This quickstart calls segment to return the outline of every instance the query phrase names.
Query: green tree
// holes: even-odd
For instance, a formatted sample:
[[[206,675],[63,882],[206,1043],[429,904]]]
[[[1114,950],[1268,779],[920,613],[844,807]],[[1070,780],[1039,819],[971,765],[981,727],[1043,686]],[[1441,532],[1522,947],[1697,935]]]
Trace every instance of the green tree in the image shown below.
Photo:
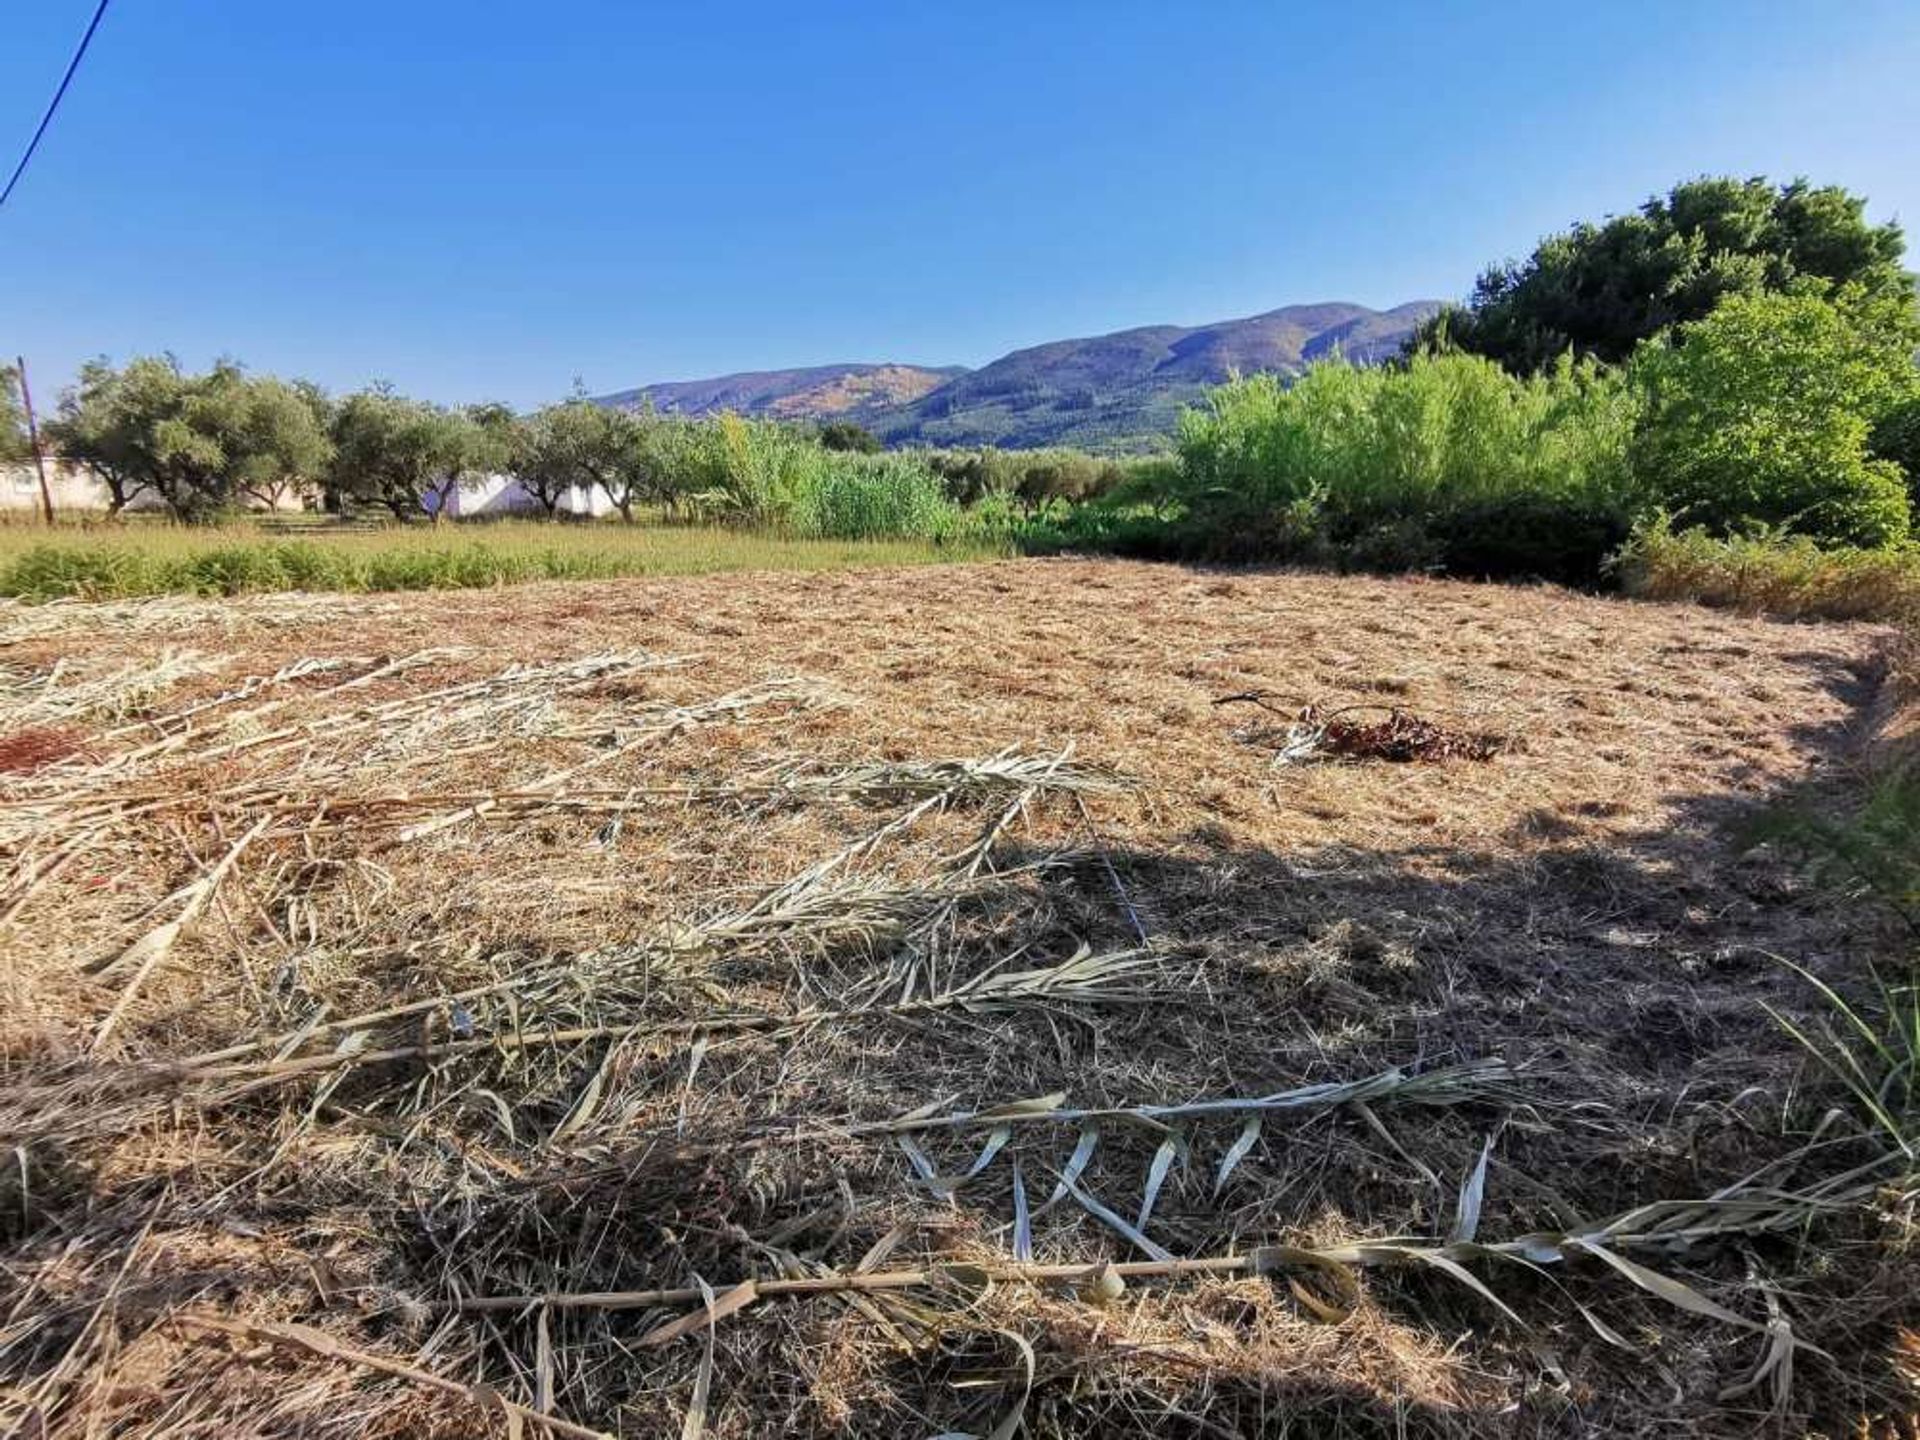
[[[336,503],[379,505],[401,520],[426,512],[437,522],[450,512],[456,492],[506,465],[510,457],[501,407],[480,407],[475,410],[452,409],[404,397],[381,385],[346,397],[333,417],[334,462],[328,478],[328,492]]]
[[[249,377],[238,365],[222,361],[204,375],[188,375],[171,356],[135,358],[119,371],[103,360],[84,367],[78,383],[63,396],[58,418],[48,427],[49,440],[64,457],[92,467],[110,488],[110,509],[117,511],[142,490],[157,494],[178,519],[200,520],[244,499],[285,492],[287,488],[311,482],[326,467],[331,447],[314,411],[293,387],[274,379]]]
[[[1920,518],[1920,376],[1902,399],[1889,408],[1878,420],[1870,437],[1869,448],[1875,458],[1897,465],[1905,475],[1911,506],[1915,516]]]
[[[864,427],[855,422],[840,420],[828,422],[821,427],[819,435],[820,444],[827,450],[869,454],[878,453],[883,447],[881,441]]]
[[[23,405],[19,390],[17,371],[12,367],[0,367],[0,463],[14,462],[29,458],[31,453]]]
[[[330,456],[331,446],[327,433],[328,410],[324,393],[307,381],[285,382],[269,376],[250,380],[239,427],[245,446],[234,472],[235,490],[265,508],[276,509],[289,499],[306,495],[317,485]]]
[[[1873,457],[1868,446],[1875,427],[1913,388],[1913,360],[1904,342],[1860,321],[1856,311],[1813,295],[1739,295],[1724,301],[1709,317],[1681,329],[1675,343],[1649,347],[1634,362],[1648,402],[1630,451],[1635,473],[1677,520],[1727,534],[1760,525],[1791,530],[1821,541],[1872,546],[1897,542],[1909,533],[1911,512],[1904,475],[1897,464]]]
[[[1723,178],[1692,180],[1648,201],[1635,213],[1576,226],[1543,240],[1526,262],[1498,264],[1481,274],[1467,306],[1444,311],[1421,327],[1411,343],[1418,350],[1453,348],[1489,357],[1515,374],[1538,373],[1567,353],[1615,364],[1628,358],[1637,345],[1672,327],[1703,319],[1730,295],[1850,289],[1863,308],[1912,344],[1920,343],[1913,279],[1900,266],[1905,242],[1898,224],[1869,225],[1861,199],[1838,187]]]
[[[672,484],[668,466],[663,463],[663,422],[651,413],[617,410],[578,396],[542,411],[530,428],[526,457],[520,471],[521,484],[552,513],[559,499],[573,486],[605,493],[625,522],[633,522],[635,505],[645,500],[667,498]]]

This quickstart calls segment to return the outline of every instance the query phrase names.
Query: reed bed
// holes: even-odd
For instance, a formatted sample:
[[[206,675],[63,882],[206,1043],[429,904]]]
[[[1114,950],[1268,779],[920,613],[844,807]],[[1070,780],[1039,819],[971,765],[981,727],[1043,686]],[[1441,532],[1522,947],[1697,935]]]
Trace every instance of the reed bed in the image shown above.
[[[1723,995],[1697,970],[1698,1019],[1672,1021],[1647,944],[1557,937],[1511,958],[1554,852],[1462,891],[1412,869],[1395,879],[1330,846],[1263,852],[1223,843],[1221,773],[1288,806],[1450,787],[1508,805],[1558,783],[1593,739],[1502,714],[1510,744],[1472,764],[1274,766],[1213,708],[1219,693],[1273,689],[1289,716],[1324,700],[1259,675],[1190,677],[1192,726],[1171,733],[1165,693],[1134,707],[1093,668],[1075,674],[1085,711],[1029,694],[944,712],[920,651],[870,649],[905,680],[736,642],[710,593],[639,625],[521,628],[293,606],[193,624],[170,598],[25,631],[0,674],[0,738],[57,726],[68,741],[0,772],[0,1127],[11,1156],[0,1190],[0,1425],[26,1433],[539,1434],[1257,1433],[1274,1404],[1347,1433],[1475,1434],[1532,1398],[1545,1350],[1569,1386],[1556,1414],[1570,1433],[1687,1421],[1710,1433],[1893,1413],[1900,1377],[1847,1362],[1900,1333],[1900,1268],[1884,1256],[1920,1185],[1882,1123],[1818,1077],[1769,1013],[1805,1026],[1819,995],[1773,965]],[[1653,872],[1611,876],[1610,927],[1668,905]],[[1669,1070],[1657,1050],[1724,1031],[1707,1070]],[[1746,655],[1740,682],[1785,685],[1791,662]],[[1405,938],[1449,927],[1466,939],[1425,962]],[[1684,1394],[1677,1413],[1640,1381],[1653,1366]],[[1204,579],[1178,600],[1185,617],[1220,600]],[[1608,991],[1632,1001],[1599,1027],[1590,1020]],[[1553,976],[1539,958],[1574,947],[1581,963]],[[1793,690],[1794,714],[1840,712]]]

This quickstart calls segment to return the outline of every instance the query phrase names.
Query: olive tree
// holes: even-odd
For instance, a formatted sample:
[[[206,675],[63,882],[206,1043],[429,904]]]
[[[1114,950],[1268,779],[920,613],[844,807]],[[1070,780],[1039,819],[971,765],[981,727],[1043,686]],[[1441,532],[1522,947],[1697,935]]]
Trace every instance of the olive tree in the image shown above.
[[[330,444],[316,411],[293,387],[275,379],[249,377],[239,366],[223,360],[202,376],[186,373],[174,357],[137,357],[120,370],[103,360],[85,366],[77,384],[63,396],[58,417],[48,428],[50,440],[65,458],[87,465],[102,477],[110,492],[110,508],[116,512],[143,490],[155,493],[178,519],[199,521],[248,498],[283,494],[320,476],[329,460]]]
[[[604,492],[626,522],[633,522],[635,506],[643,500],[665,498],[667,478],[657,437],[658,423],[652,415],[614,409],[577,397],[542,411],[531,425],[527,452],[520,471],[521,484],[553,513],[559,499],[573,486]]]
[[[366,504],[382,506],[402,521],[426,512],[437,522],[450,512],[456,492],[507,466],[512,461],[511,413],[495,406],[455,409],[407,398],[379,386],[345,397],[333,417],[334,460],[327,481],[328,496],[338,505]]]

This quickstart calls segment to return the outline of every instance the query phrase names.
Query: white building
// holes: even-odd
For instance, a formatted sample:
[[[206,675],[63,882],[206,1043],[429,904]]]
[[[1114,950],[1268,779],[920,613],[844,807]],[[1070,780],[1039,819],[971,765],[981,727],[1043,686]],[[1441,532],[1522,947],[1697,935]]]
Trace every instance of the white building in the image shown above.
[[[545,508],[536,498],[526,492],[517,479],[504,475],[489,475],[478,483],[457,489],[446,508],[450,518],[515,515],[545,516]],[[575,517],[601,517],[613,513],[615,506],[598,487],[572,486],[561,496],[556,513]],[[434,507],[433,498],[429,496],[426,508],[432,514]]]
[[[476,484],[458,489],[446,509],[450,518],[516,515],[545,516],[545,508],[511,476],[493,474]],[[46,461],[48,485],[56,513],[105,513],[110,507],[110,491],[91,467],[52,458]],[[0,464],[0,512],[38,511],[42,504],[38,477],[32,460]],[[602,517],[615,512],[612,503],[598,487],[574,486],[564,493],[556,509],[559,514],[575,517]],[[154,512],[166,509],[157,494],[143,490],[126,507],[127,512]],[[281,512],[298,512],[308,507],[299,494],[288,494],[272,508]],[[423,513],[432,514],[436,506],[431,495],[423,503]],[[263,510],[269,507],[248,500],[248,509]]]

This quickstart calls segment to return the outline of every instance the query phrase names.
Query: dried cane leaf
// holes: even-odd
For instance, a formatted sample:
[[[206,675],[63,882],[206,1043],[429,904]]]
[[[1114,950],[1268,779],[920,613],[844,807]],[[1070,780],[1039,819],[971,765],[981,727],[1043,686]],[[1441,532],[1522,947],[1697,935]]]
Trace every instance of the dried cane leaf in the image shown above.
[[[1255,1114],[1246,1121],[1236,1139],[1224,1155],[1218,1170],[1213,1191],[1214,1197],[1218,1197],[1234,1170],[1253,1148],[1261,1134],[1262,1118]]]
[[[1112,1228],[1153,1260],[1167,1262],[1173,1259],[1171,1253],[1141,1233],[1138,1229],[1098,1200],[1075,1185],[1069,1185],[1068,1193],[1089,1213]]]
[[[1677,1307],[1689,1312],[1754,1330],[1764,1330],[1763,1325],[1714,1302],[1683,1283],[1638,1264],[1589,1238],[1577,1237],[1567,1243],[1602,1260],[1639,1287]]]
[[[1158,1147],[1150,1164],[1140,1209],[1135,1224],[1137,1229],[1144,1230],[1150,1219],[1152,1211],[1172,1165],[1180,1150],[1180,1144],[1177,1136],[1169,1135]]]
[[[1030,1263],[1033,1258],[1031,1224],[1026,1193],[1020,1164],[1017,1159],[1013,1162],[1012,1183],[1014,1218],[1013,1231],[1013,1251],[1015,1260],[1021,1264]]]
[[[1487,1171],[1493,1144],[1493,1136],[1488,1136],[1477,1163],[1460,1188],[1455,1221],[1450,1234],[1450,1243],[1467,1243],[1473,1240],[1477,1232],[1482,1209]]]

